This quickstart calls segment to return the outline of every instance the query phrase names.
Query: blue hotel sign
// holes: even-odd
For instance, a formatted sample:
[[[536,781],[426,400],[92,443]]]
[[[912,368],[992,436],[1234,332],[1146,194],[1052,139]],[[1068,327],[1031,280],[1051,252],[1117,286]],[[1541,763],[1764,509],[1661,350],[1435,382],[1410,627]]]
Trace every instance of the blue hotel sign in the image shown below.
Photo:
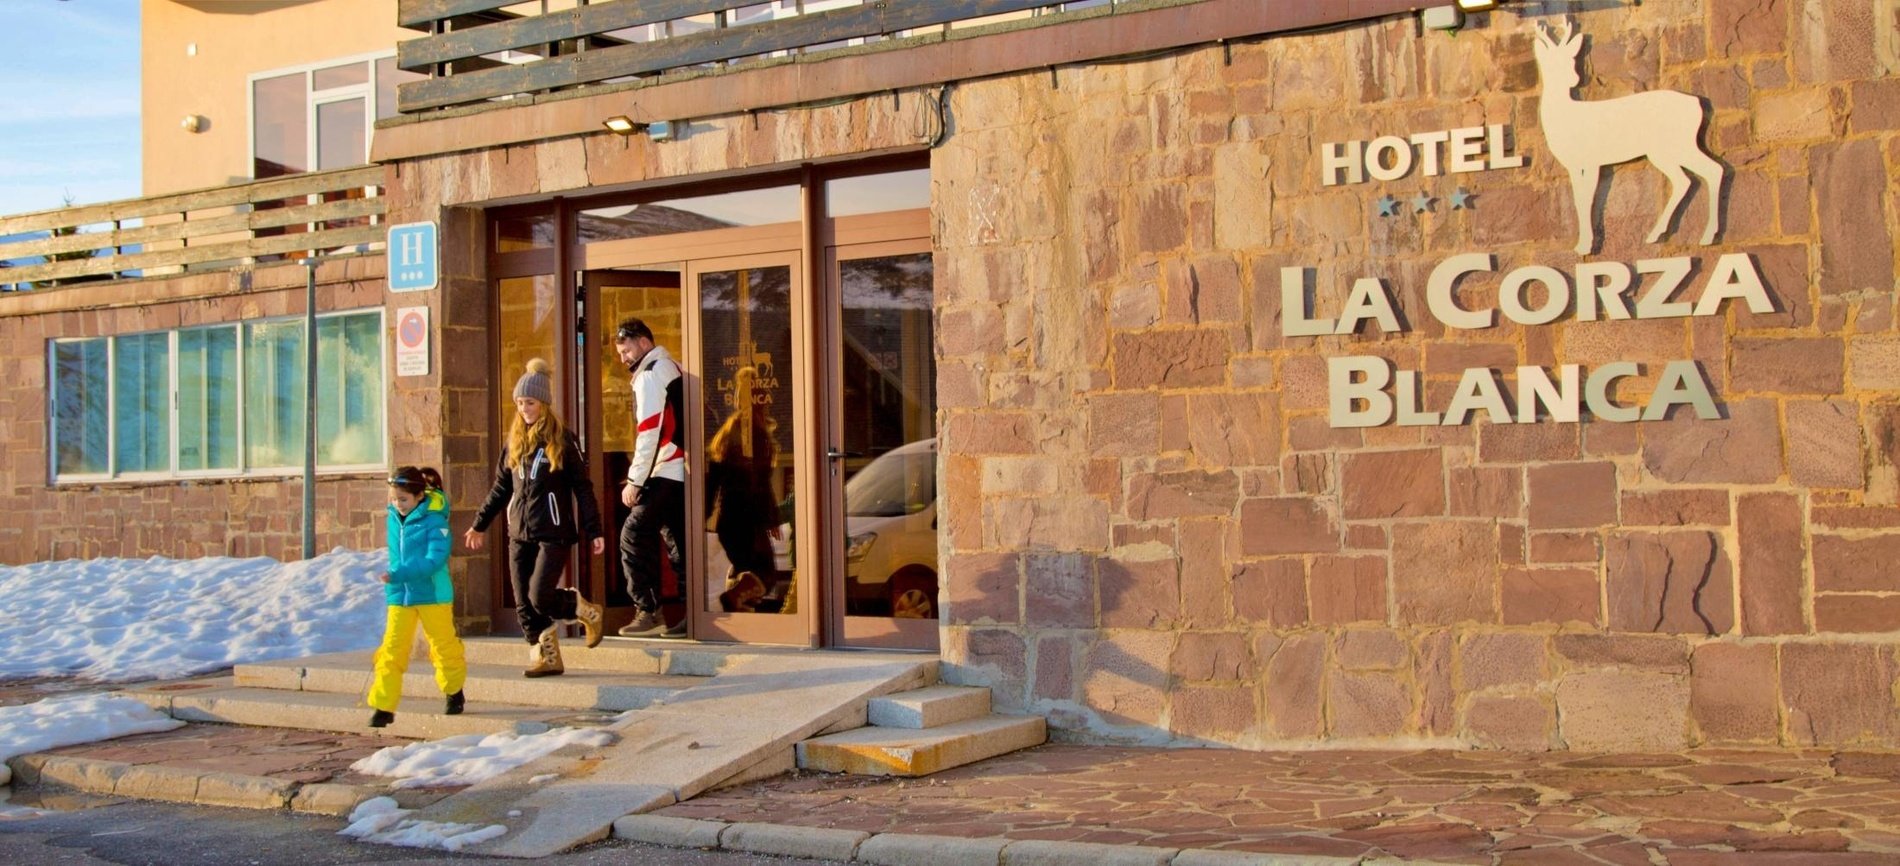
[[[388,288],[392,292],[424,291],[436,288],[438,281],[438,259],[437,228],[435,222],[420,222],[390,226],[388,231],[386,251]]]

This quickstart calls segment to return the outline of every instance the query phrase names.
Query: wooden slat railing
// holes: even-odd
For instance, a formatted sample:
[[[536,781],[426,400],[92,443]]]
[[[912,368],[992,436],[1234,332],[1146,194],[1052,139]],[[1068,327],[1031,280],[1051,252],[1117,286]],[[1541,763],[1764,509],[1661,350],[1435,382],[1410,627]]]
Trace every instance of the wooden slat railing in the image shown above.
[[[723,12],[757,3],[728,0],[597,0],[546,15],[507,17],[496,11],[506,5],[479,0],[399,0],[399,23],[433,34],[399,44],[398,66],[433,77],[398,86],[398,110],[407,113],[470,104],[513,95],[531,94],[803,48],[1022,11],[1062,6],[1061,0],[886,0],[729,27]],[[609,32],[711,13],[716,15],[713,29],[651,41],[614,44]],[[525,63],[496,65],[482,58],[505,50],[548,47],[566,51]],[[469,19],[472,13],[484,13],[502,20]]]
[[[385,201],[380,195],[384,171],[379,165],[304,174],[190,192],[66,208],[0,218],[0,235],[33,235],[29,238],[0,244],[0,286],[46,288],[73,282],[116,278],[131,270],[170,269],[212,263],[245,264],[267,256],[336,249],[383,242]],[[71,230],[105,224],[113,226],[110,230]],[[135,219],[144,225],[122,227]],[[125,247],[141,247],[139,252],[126,252]]]

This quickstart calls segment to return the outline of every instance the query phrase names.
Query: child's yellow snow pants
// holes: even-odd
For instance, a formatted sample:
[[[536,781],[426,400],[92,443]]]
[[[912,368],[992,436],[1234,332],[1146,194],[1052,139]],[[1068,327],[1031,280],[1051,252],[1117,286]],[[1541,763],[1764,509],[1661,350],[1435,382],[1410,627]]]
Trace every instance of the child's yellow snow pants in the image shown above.
[[[451,603],[410,606],[389,605],[385,635],[374,659],[374,678],[366,701],[374,709],[395,712],[401,699],[403,677],[407,669],[416,627],[419,621],[426,638],[437,684],[446,696],[462,690],[466,675],[464,648],[455,631]]]

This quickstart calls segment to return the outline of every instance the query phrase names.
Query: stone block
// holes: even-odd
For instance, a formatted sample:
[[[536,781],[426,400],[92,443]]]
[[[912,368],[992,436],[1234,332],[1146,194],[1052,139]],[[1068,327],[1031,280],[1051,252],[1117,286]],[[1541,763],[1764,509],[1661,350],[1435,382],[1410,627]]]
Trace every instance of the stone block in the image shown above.
[[[283,809],[288,806],[297,786],[294,782],[266,777],[214,772],[200,775],[194,802],[205,805],[247,808]]]
[[[382,794],[380,790],[363,786],[335,783],[309,783],[298,788],[290,803],[290,809],[296,812],[344,817],[352,813],[359,804]]]
[[[1696,648],[1691,656],[1691,709],[1694,720],[1705,741],[1715,743],[1776,743],[1780,730],[1778,685],[1776,667],[1776,647],[1766,644],[1745,645],[1725,643],[1709,643]]]
[[[1235,569],[1229,566],[1224,555],[1233,521],[1225,518],[1201,518],[1180,521],[1179,527],[1181,548],[1180,573],[1181,624],[1185,628],[1226,628],[1233,624],[1235,614],[1231,599]]]
[[[1404,732],[1412,713],[1412,695],[1408,684],[1399,677],[1383,673],[1360,673],[1337,671],[1327,679],[1327,703],[1330,720],[1328,732],[1330,737],[1347,739],[1397,736]]]
[[[1194,329],[1119,333],[1114,336],[1113,382],[1118,389],[1214,387],[1224,384],[1227,361],[1231,350],[1231,339],[1225,329]]]
[[[1097,562],[1097,577],[1102,626],[1108,628],[1169,628],[1181,615],[1179,566],[1177,560],[1125,561],[1103,559]]]
[[[1385,622],[1388,614],[1387,595],[1387,560],[1380,556],[1318,556],[1313,558],[1308,589],[1312,622],[1323,624],[1340,624],[1371,621]]]
[[[1479,634],[1467,635],[1458,647],[1461,691],[1473,692],[1495,687],[1531,688],[1542,682],[1548,675],[1546,640],[1544,635],[1517,633]]]
[[[1612,532],[1608,544],[1607,569],[1609,626],[1617,631],[1646,631],[1712,635],[1726,633],[1734,626],[1732,569],[1720,537],[1710,532],[1685,530],[1666,532]]]
[[[1096,625],[1096,608],[1093,557],[1078,553],[1031,553],[1023,555],[1024,621],[1028,627],[1071,628],[1088,628]]]
[[[1325,675],[1326,638],[1316,634],[1297,634],[1283,639],[1271,634],[1262,634],[1256,638],[1254,657],[1264,670],[1258,686],[1264,697],[1265,728],[1275,737],[1287,739],[1307,739],[1319,737],[1324,729],[1322,691]]]
[[[1534,529],[1590,528],[1615,523],[1617,519],[1617,485],[1615,464],[1606,461],[1531,467],[1528,472],[1529,502],[1529,526]]]
[[[1828,395],[1840,393],[1844,382],[1845,346],[1839,338],[1794,338],[1788,337],[1754,338],[1737,337],[1732,340],[1730,370],[1730,387],[1737,392]]]
[[[1448,513],[1454,516],[1517,519],[1523,515],[1523,469],[1515,467],[1454,467],[1449,472],[1448,486],[1450,492]]]
[[[1894,286],[1893,257],[1868,254],[1868,251],[1892,249],[1892,234],[1886,214],[1888,171],[1879,141],[1871,139],[1817,145],[1812,151],[1812,170],[1808,175],[1814,179],[1820,225],[1819,236],[1829,241],[1819,246],[1821,259],[1817,279],[1822,295],[1835,295],[1858,291],[1891,292]]]
[[[1788,643],[1780,646],[1780,688],[1787,730],[1795,745],[1836,747],[1863,744],[1891,744],[1896,724],[1894,699],[1891,689],[1897,673],[1895,663],[1886,647],[1866,644],[1812,643]]]
[[[1535,564],[1595,563],[1601,561],[1602,557],[1598,536],[1593,532],[1540,532],[1531,535],[1529,561]]]
[[[1505,625],[1581,623],[1594,626],[1602,623],[1599,594],[1600,584],[1595,570],[1580,568],[1505,568],[1501,578],[1501,616]]]
[[[1743,633],[1751,635],[1797,634],[1807,631],[1803,602],[1804,585],[1803,538],[1806,526],[1799,497],[1785,493],[1754,493],[1738,497],[1736,530]]]
[[[1684,674],[1688,674],[1688,648],[1679,638],[1631,635],[1560,634],[1552,638],[1554,650],[1573,666],[1586,668],[1599,667],[1615,667],[1647,669]]]
[[[117,778],[112,791],[99,793],[111,793],[117,796],[141,799],[188,803],[195,801],[200,772],[182,768],[159,765],[137,765],[126,768]]]
[[[1239,680],[1247,677],[1252,669],[1248,639],[1246,635],[1236,632],[1209,633],[1203,632],[1188,632],[1180,635],[1172,660],[1172,670],[1176,677],[1188,681],[1219,680]]]
[[[1169,714],[1169,730],[1180,736],[1214,742],[1233,742],[1236,737],[1252,729],[1257,722],[1256,691],[1252,683],[1235,682],[1221,685],[1183,686],[1174,691]]]
[[[1860,389],[1900,390],[1900,336],[1890,335],[1869,335],[1849,338],[1849,374],[1853,385]]]
[[[1175,635],[1163,632],[1110,631],[1087,650],[1082,683],[1083,701],[1111,725],[1157,725],[1161,720]]]
[[[1890,633],[1900,629],[1900,597],[1886,596],[1819,594],[1814,599],[1815,632],[1824,633]]]
[[[1445,514],[1445,476],[1441,452],[1437,449],[1415,450],[1361,453],[1347,455],[1343,458],[1341,485],[1344,515],[1347,520],[1435,516]]]
[[[1030,840],[1013,840],[1003,848],[1001,866],[1074,866],[1083,862],[1095,866],[1169,866],[1179,849],[1094,843]]]
[[[1020,593],[1023,583],[1021,558],[1017,554],[971,553],[954,555],[945,563],[942,593],[945,621],[958,624],[1013,624],[1021,621]]]
[[[1037,638],[1032,699],[1068,702],[1076,699],[1076,685],[1074,654],[1075,639],[1067,635],[1057,634]]]
[[[1533,695],[1514,696],[1475,696],[1465,710],[1464,736],[1477,747],[1518,751],[1545,751],[1550,749],[1554,722],[1552,709],[1543,698]]]
[[[1151,392],[1120,393],[1111,392],[1091,395],[1088,399],[1089,442],[1090,454],[1097,456],[1136,456],[1153,454],[1158,449],[1160,438],[1160,399]]]
[[[1207,471],[1188,470],[1184,471],[1133,475],[1128,480],[1128,517],[1137,520],[1150,520],[1197,516],[1229,516],[1240,497],[1239,477],[1230,470]]]
[[[1893,567],[1900,556],[1900,534],[1882,534],[1857,537],[1817,533],[1811,537],[1814,587],[1817,592],[1885,592],[1900,591],[1900,570]]]
[[[727,850],[783,857],[795,857],[824,860],[851,861],[860,843],[871,837],[868,832],[839,829],[741,822],[730,824],[720,836],[720,846]]]
[[[1335,657],[1341,667],[1350,670],[1397,670],[1409,660],[1409,647],[1404,639],[1397,633],[1387,630],[1356,629],[1347,631],[1338,636],[1335,646]]]
[[[1581,427],[1588,425],[1550,423],[1495,425],[1484,423],[1479,426],[1480,435],[1479,458],[1482,463],[1516,463],[1573,460],[1579,456],[1581,448]]]
[[[1419,693],[1419,700],[1415,727],[1422,735],[1443,736],[1452,733],[1456,725],[1456,693],[1452,681],[1453,635],[1448,629],[1423,635],[1417,641],[1413,667],[1413,681]]]
[[[59,786],[90,793],[109,795],[113,793],[118,780],[131,766],[121,762],[55,755],[49,756],[38,766],[37,784]]]
[[[1689,746],[1687,719],[1690,689],[1687,677],[1639,671],[1592,671],[1571,674],[1561,679],[1556,691],[1561,738],[1569,749],[1580,751],[1625,751],[1674,752]],[[1632,695],[1641,695],[1643,700],[1630,700]]]
[[[1394,526],[1392,581],[1397,622],[1404,624],[1453,624],[1470,621],[1485,623],[1497,622],[1498,546],[1496,526],[1490,522],[1447,520],[1423,524],[1401,524]]]
[[[1862,489],[1866,482],[1861,435],[1862,427],[1857,403],[1846,400],[1790,401],[1785,406],[1788,432],[1788,461],[1790,477],[1798,485],[1821,488]]]
[[[1759,100],[1752,119],[1756,138],[1763,142],[1779,144],[1801,141],[1816,141],[1834,136],[1839,125],[1829,91],[1818,89],[1799,89],[1764,96]],[[1764,15],[1757,18],[1773,19],[1778,16]]]
[[[1271,559],[1244,563],[1236,572],[1233,584],[1233,602],[1236,614],[1241,620],[1281,628],[1291,628],[1303,625],[1308,621],[1308,599],[1303,563],[1297,559]]]
[[[1773,400],[1734,400],[1727,404],[1729,418],[1704,421],[1693,417],[1693,413],[1681,414],[1667,421],[1643,423],[1644,437],[1643,457],[1646,466],[1657,478],[1674,483],[1769,483],[1781,476],[1782,441]]]
[[[1240,520],[1242,553],[1247,556],[1267,556],[1287,554],[1336,552],[1340,547],[1339,531],[1335,517],[1320,500],[1304,497],[1269,497],[1243,500],[1240,505]]]
[[[1001,852],[1009,841],[1002,838],[974,838],[885,833],[879,833],[860,843],[856,853],[856,862],[884,866],[992,866],[1001,862]]]
[[[980,687],[938,685],[871,699],[867,707],[867,722],[874,726],[919,729],[935,727],[986,715],[990,710],[990,691]]]
[[[1277,396],[1270,392],[1191,394],[1187,432],[1191,449],[1202,465],[1228,467],[1275,465],[1279,460],[1281,439]]]
[[[1707,9],[1709,41],[1723,57],[1731,57],[1782,51],[1787,37],[1787,15],[1761,14],[1761,9],[1744,0],[1712,0]]]
[[[729,826],[727,822],[635,813],[614,821],[612,834],[614,838],[671,848],[712,849],[719,847],[720,835]]]
[[[1730,522],[1729,493],[1725,490],[1709,489],[1666,489],[1656,490],[1622,491],[1620,525],[1628,527],[1639,526],[1671,526],[1692,525],[1725,526]]]

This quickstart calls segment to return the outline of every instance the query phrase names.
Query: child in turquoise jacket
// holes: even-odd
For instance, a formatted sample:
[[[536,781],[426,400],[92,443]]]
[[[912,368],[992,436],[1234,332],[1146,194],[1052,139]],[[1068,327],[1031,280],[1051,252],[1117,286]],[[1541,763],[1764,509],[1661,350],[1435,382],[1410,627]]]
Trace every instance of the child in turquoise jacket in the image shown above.
[[[421,625],[429,647],[438,686],[447,697],[445,714],[460,714],[464,707],[463,685],[467,674],[463,646],[456,634],[452,611],[452,587],[448,567],[450,544],[449,509],[439,473],[434,468],[407,466],[397,468],[389,478],[390,504],[386,512],[390,570],[383,578],[388,612],[385,635],[374,659],[374,677],[367,700],[374,711],[368,725],[381,728],[394,721],[417,624]]]

